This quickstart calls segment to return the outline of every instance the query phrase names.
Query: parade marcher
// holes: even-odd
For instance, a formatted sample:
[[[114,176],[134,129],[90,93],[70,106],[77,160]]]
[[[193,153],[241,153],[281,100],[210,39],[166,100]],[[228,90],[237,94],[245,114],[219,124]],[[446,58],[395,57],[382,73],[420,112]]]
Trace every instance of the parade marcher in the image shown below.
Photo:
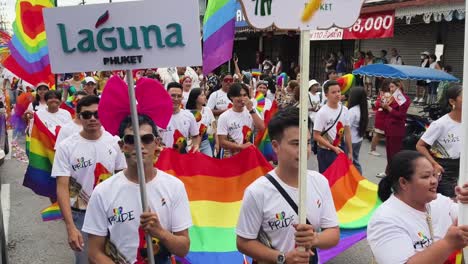
[[[89,77],[85,77],[84,81],[83,90],[86,94],[91,95],[97,95],[97,88],[96,90],[97,83],[94,77],[93,77],[87,76]]]
[[[84,263],[88,263],[88,258],[87,249],[88,247],[86,234],[81,231],[89,199],[96,185],[103,181],[115,172],[124,169],[126,166],[125,160],[118,144],[118,139],[101,129],[101,125],[98,115],[98,109],[99,97],[95,96],[86,96],[79,101],[77,107],[81,109],[80,116],[83,129],[62,141],[56,148],[56,151],[51,176],[57,178],[57,196],[60,209],[64,219],[68,236],[68,240],[70,248],[75,251],[75,263],[79,264]]]
[[[353,163],[362,176],[362,167],[359,161],[360,151],[363,139],[367,129],[368,121],[368,107],[367,96],[365,90],[361,87],[353,87],[350,92],[348,104],[349,110],[349,120],[351,133],[351,137],[353,153]]]
[[[233,78],[232,75],[228,74],[223,74],[225,75],[221,75],[221,87],[219,90],[212,92],[209,96],[207,106],[212,110],[213,114],[217,117],[227,110],[228,109],[230,104],[232,104],[231,100],[229,99],[227,95],[233,82]]]
[[[36,112],[37,116],[46,127],[55,135],[57,126],[61,127],[71,121],[72,121],[72,117],[70,113],[66,110],[59,108],[61,103],[61,93],[56,90],[50,90],[45,93],[44,98],[46,100],[47,108],[45,109],[41,109]]]
[[[45,99],[45,95],[49,90],[49,86],[45,83],[39,83],[36,87],[36,93],[34,101],[30,103],[27,109],[24,114],[24,118],[28,120],[29,120],[28,129],[29,135],[31,134],[34,121],[34,113],[42,109],[47,109],[47,104]]]
[[[157,70],[157,74],[159,74],[163,84],[164,84],[166,88],[168,84],[172,82],[178,82],[180,81],[182,77],[187,76],[191,78],[193,87],[200,87],[200,81],[198,80],[198,76],[196,72],[190,67],[171,67],[169,68],[158,68]]]
[[[268,98],[266,97],[268,92],[268,81],[265,80],[257,81],[256,94],[260,93],[263,94],[265,102],[264,107],[262,111],[257,111],[257,112],[263,120],[264,119],[265,111],[267,111],[271,109],[272,105],[272,101]],[[254,98],[251,99],[253,104],[253,108],[256,109],[257,109],[258,102],[255,100],[255,96],[254,94]]]
[[[236,230],[237,238],[237,247],[240,252],[262,263],[294,264],[299,263],[318,263],[316,248],[325,249],[333,247],[338,243],[340,234],[337,216],[328,182],[324,176],[314,171],[307,171],[307,195],[305,204],[307,205],[307,224],[298,224],[298,214],[287,201],[289,197],[297,207],[298,199],[299,139],[299,110],[295,107],[290,107],[278,112],[269,123],[268,129],[274,151],[278,158],[278,166],[264,177],[260,177],[245,190],[240,214]],[[301,251],[296,247],[304,247],[306,251]],[[308,136],[310,141],[310,132]]]
[[[192,88],[192,80],[190,77],[186,76],[184,76],[180,81],[181,86],[182,84],[183,91],[183,95],[182,104],[185,109],[185,107],[189,97],[190,92]]]
[[[336,81],[338,78],[339,77],[336,71],[334,70],[330,70],[326,73],[327,79],[322,85],[322,95],[324,95],[326,94],[324,88],[325,84],[329,81]],[[322,100],[321,103],[322,105],[326,104],[326,100],[327,100],[326,96],[322,96]]]
[[[195,88],[190,92],[186,106],[186,109],[192,112],[195,116],[200,134],[201,139],[200,148],[200,152],[208,156],[213,157],[213,150],[209,138],[210,134],[215,140],[215,147],[216,153],[219,152],[219,142],[216,135],[216,120],[210,108],[205,106],[207,99],[204,91],[200,88]]]
[[[63,92],[62,98],[64,102],[65,101],[68,100],[67,99],[71,94],[70,88],[73,87],[75,91],[82,91],[83,89],[83,85],[82,83],[84,75],[80,72],[76,72],[75,74],[74,72],[72,78],[67,80],[63,83],[61,84]]]
[[[317,147],[318,154],[317,155],[319,171],[321,174],[331,165],[336,158],[338,154],[344,152],[344,151],[341,147],[344,135],[346,146],[347,156],[351,161],[353,158],[353,153],[350,129],[349,116],[348,108],[341,104],[341,89],[338,82],[334,81],[329,81],[324,85],[325,95],[327,98],[327,103],[320,108],[316,115],[313,130],[313,138],[317,143],[318,149]]]
[[[391,56],[389,64],[398,65],[404,65],[402,58],[399,54],[396,48],[392,48],[391,51]]]
[[[393,156],[401,150],[403,141],[406,131],[406,122],[407,112],[409,107],[411,103],[410,99],[403,93],[403,84],[399,81],[394,80],[389,82],[389,90],[392,95],[388,101],[383,102],[381,106],[383,110],[387,112],[387,117],[385,120],[384,128],[386,140],[386,148],[387,164],[386,173],[389,165]],[[405,102],[400,105],[395,98],[394,93],[401,93],[405,99]],[[380,178],[384,177],[385,173],[380,173],[376,176]]]
[[[134,145],[134,134],[130,116],[121,122],[119,135],[122,139],[121,143],[121,149],[125,155],[128,168],[116,174],[98,186],[94,190],[88,205],[83,227],[83,231],[89,235],[89,258],[92,263],[148,263],[146,245],[145,234],[149,234],[153,239],[153,250],[155,263],[162,264],[171,264],[171,254],[182,257],[188,253],[190,242],[188,229],[192,224],[187,193],[182,182],[175,177],[155,168],[153,164],[158,146],[156,125],[147,115],[139,115],[139,130],[141,138],[144,170],[149,211],[143,212],[141,207],[139,180],[137,170],[136,149]],[[110,252],[105,251],[110,248]]]
[[[381,139],[385,138],[385,121],[389,112],[384,111],[381,105],[391,99],[391,95],[389,91],[390,91],[388,86],[389,82],[384,81],[384,82],[379,92],[379,96],[375,99],[375,105],[374,109],[375,113],[373,135],[371,143],[371,148],[368,154],[376,156],[382,156],[377,150],[377,146],[381,140]]]
[[[81,108],[82,107],[78,108],[78,105],[76,105],[75,110],[76,115],[74,119],[70,122],[66,123],[60,130],[57,137],[55,146],[58,146],[60,143],[62,141],[70,136],[75,133],[80,132],[82,128],[80,116]],[[74,94],[74,99],[76,103],[84,97],[88,95],[83,91],[79,91]]]
[[[162,143],[167,147],[176,149],[181,153],[187,153],[187,147],[189,144],[189,140],[191,140],[191,151],[195,152],[199,151],[200,143],[201,139],[199,133],[198,126],[194,116],[191,112],[181,108],[181,104],[183,96],[183,90],[182,85],[178,82],[172,82],[167,85],[167,90],[173,102],[173,113],[169,123],[166,128],[167,129],[158,128],[158,133],[162,139]]]
[[[320,108],[321,106],[322,98],[323,96],[321,92],[319,92],[320,87],[320,83],[315,80],[311,80],[310,82],[309,80],[309,91],[308,95],[309,103],[309,112],[309,117],[313,123],[315,119],[316,114]]]
[[[465,248],[468,244],[468,225],[457,226],[458,209],[459,205],[449,198],[437,193],[438,178],[435,174],[430,162],[421,154],[415,151],[402,151],[395,156],[390,165],[388,175],[380,181],[378,191],[379,197],[383,202],[373,214],[367,227],[367,239],[377,263],[382,264],[409,263],[444,263],[457,250]],[[463,188],[457,187],[457,200],[463,204],[468,204],[468,184],[464,183]]]
[[[252,145],[252,133],[254,129],[261,130],[265,129],[264,123],[253,106],[253,104],[249,97],[249,89],[244,84],[236,83],[231,86],[231,87],[228,93],[228,97],[233,103],[233,107],[225,112],[219,117],[217,130],[221,148],[225,149],[225,153],[221,157],[226,157],[231,156]]]
[[[436,174],[440,179],[437,191],[443,195],[448,197],[455,198],[454,187],[458,184],[460,161],[460,155],[462,147],[461,138],[462,92],[462,86],[455,86],[448,89],[447,96],[453,111],[432,122],[416,145],[416,149],[422,154],[431,162]]]

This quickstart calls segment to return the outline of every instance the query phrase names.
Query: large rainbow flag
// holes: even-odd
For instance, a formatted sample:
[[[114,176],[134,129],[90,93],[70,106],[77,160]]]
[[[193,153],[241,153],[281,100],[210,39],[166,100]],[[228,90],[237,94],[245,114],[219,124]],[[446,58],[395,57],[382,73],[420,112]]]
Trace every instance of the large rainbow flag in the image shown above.
[[[342,153],[337,158],[331,166],[324,172],[324,176],[328,179],[339,220],[340,226],[340,241],[338,245],[331,249],[319,251],[321,263],[325,263],[366,237],[366,232],[368,221],[381,202],[377,195],[378,186],[365,178],[360,174],[346,155]]]
[[[51,71],[48,53],[48,48],[42,13],[43,8],[47,8],[54,7],[54,0],[18,0],[15,7],[16,17],[13,26],[14,35],[8,43],[10,54],[3,63],[6,68],[25,81],[34,85],[40,82],[45,82],[52,86],[55,84],[55,78]]]
[[[27,187],[34,191],[36,194],[56,199],[56,179],[51,177],[51,172],[55,154],[54,145],[55,147],[56,137],[42,122],[36,114],[34,114],[34,121],[29,150],[29,163],[25,175],[23,186]]]
[[[265,129],[257,132],[256,137],[255,136],[254,144],[260,151],[268,161],[276,161],[277,159],[276,154],[274,153],[270,138],[268,132],[268,125],[272,117],[277,113],[278,109],[277,102],[275,101],[277,100],[273,101],[272,106],[269,110],[265,111],[264,118]]]
[[[214,1],[209,1],[204,18],[203,25],[203,70],[204,74],[208,74],[227,61],[231,59],[233,50],[235,30],[236,0],[218,0]]]
[[[236,264],[244,263],[244,256],[237,251],[235,229],[245,188],[259,177],[264,175],[272,169],[271,165],[267,162],[256,148],[250,147],[232,157],[220,160],[209,157],[200,153],[188,154],[180,154],[172,149],[165,149],[160,155],[156,165],[157,168],[176,176],[184,182],[189,198],[193,224],[189,231],[191,241],[189,255],[181,262],[194,264],[201,263],[207,264],[211,263]]]

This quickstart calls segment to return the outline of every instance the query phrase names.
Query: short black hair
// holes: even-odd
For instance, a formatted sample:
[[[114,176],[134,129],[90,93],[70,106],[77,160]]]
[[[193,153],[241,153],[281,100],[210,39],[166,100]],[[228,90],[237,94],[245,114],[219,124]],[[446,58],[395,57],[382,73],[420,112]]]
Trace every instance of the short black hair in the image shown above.
[[[99,104],[100,99],[98,96],[94,95],[88,95],[79,100],[76,107],[76,111],[77,113],[81,113],[81,110],[83,106],[90,106],[94,104]]]
[[[381,52],[382,53],[383,53],[385,57],[387,54],[388,54],[386,50],[382,49]]]
[[[268,125],[268,130],[269,136],[271,140],[281,141],[285,130],[290,127],[299,127],[299,108],[292,106],[283,109],[279,111],[273,116]],[[311,128],[311,121],[308,116],[308,125],[309,131]]]
[[[168,91],[172,88],[180,88],[182,91],[183,89],[182,85],[178,82],[170,82],[167,86],[167,91]]]
[[[325,95],[326,94],[328,94],[329,88],[331,86],[338,85],[339,87],[339,83],[338,82],[334,80],[329,80],[331,81],[328,81],[325,83],[323,88],[324,88]]]
[[[227,94],[228,98],[232,101],[232,98],[235,97],[239,97],[242,89],[243,90],[247,93],[247,95],[250,99],[249,91],[248,87],[244,84],[238,83],[233,83],[230,87],[230,88]]]
[[[44,96],[45,101],[47,101],[49,99],[56,98],[60,100],[61,100],[61,96],[62,98],[61,92],[60,92],[56,90],[50,90],[46,92]]]
[[[138,116],[138,120],[139,126],[146,124],[151,126],[153,135],[158,138],[158,134],[156,126],[152,119],[148,116],[143,114],[139,114]],[[132,120],[130,115],[125,118],[125,119],[121,121],[119,129],[119,137],[122,138],[125,134],[125,129],[132,127]]]

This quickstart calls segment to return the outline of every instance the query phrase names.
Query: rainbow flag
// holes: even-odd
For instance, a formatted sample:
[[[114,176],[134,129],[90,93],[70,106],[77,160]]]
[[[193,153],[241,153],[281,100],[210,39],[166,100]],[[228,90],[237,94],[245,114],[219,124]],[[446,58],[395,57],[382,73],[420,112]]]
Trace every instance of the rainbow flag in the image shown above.
[[[42,13],[43,8],[47,8],[54,7],[54,0],[17,0],[15,10],[16,14],[16,18],[13,24],[13,29],[14,35],[8,43],[10,54],[3,63],[6,68],[22,79],[34,85],[40,82],[45,82],[52,86],[55,82],[54,76],[51,71],[48,53],[48,48]]]
[[[0,63],[3,63],[6,58],[10,55],[10,51],[8,47],[8,43],[11,39],[11,37],[7,32],[0,30]]]
[[[265,111],[264,119],[265,129],[258,132],[255,138],[254,143],[254,144],[264,156],[268,161],[277,161],[277,159],[276,155],[273,150],[270,137],[269,138],[268,131],[268,125],[271,119],[276,113],[278,111],[278,107],[276,101],[273,101],[272,106],[270,110]]]
[[[255,101],[256,99],[257,104],[256,108],[259,113],[260,111],[260,113],[264,111],[265,103],[266,102],[264,94],[258,91],[255,97]]]
[[[355,76],[352,74],[347,74],[343,76],[338,78],[337,81],[339,84],[341,90],[341,94],[343,95],[347,94],[354,85],[355,83]]]
[[[41,211],[42,219],[44,222],[47,221],[59,220],[63,219],[58,202],[55,202],[50,206],[46,208]]]
[[[205,75],[211,72],[222,64],[231,59],[233,51],[235,28],[236,0],[218,0],[214,1],[209,1],[204,18],[203,33],[203,71]]]
[[[185,258],[179,260],[183,263],[211,263],[236,264],[243,263],[245,257],[237,251],[235,229],[240,211],[241,203],[245,188],[259,177],[264,175],[272,169],[271,165],[267,162],[256,148],[251,147],[230,158],[218,160],[199,153],[181,154],[174,150],[166,148],[160,155],[156,165],[158,169],[176,176],[183,181],[189,198],[193,224],[189,231],[191,241],[189,255]]]
[[[332,259],[347,249],[366,237],[366,230],[369,219],[381,202],[377,195],[378,186],[365,178],[360,174],[346,155],[342,153],[337,158],[331,166],[324,172],[324,176],[328,179],[332,194],[340,225],[340,242],[336,247],[326,250],[319,250],[321,263],[324,263]]]
[[[29,154],[29,163],[24,177],[23,186],[27,187],[34,191],[36,194],[56,199],[56,179],[51,177],[51,172],[55,154],[54,145],[55,147],[56,137],[42,122],[36,114],[34,114],[34,122],[32,132],[30,137]]]

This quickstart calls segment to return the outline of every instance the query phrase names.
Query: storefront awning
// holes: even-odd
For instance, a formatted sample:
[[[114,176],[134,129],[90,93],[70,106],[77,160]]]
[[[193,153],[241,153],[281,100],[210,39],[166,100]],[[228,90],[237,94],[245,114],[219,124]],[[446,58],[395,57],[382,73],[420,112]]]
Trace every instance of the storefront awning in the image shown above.
[[[421,6],[416,6],[401,8],[395,10],[395,17],[402,19],[406,19],[406,23],[409,24],[411,23],[411,19],[416,16],[422,15],[425,23],[430,23],[431,21],[440,22],[444,19],[446,21],[450,22],[455,18],[462,21],[465,17],[465,3],[452,3],[450,4],[429,5]]]

